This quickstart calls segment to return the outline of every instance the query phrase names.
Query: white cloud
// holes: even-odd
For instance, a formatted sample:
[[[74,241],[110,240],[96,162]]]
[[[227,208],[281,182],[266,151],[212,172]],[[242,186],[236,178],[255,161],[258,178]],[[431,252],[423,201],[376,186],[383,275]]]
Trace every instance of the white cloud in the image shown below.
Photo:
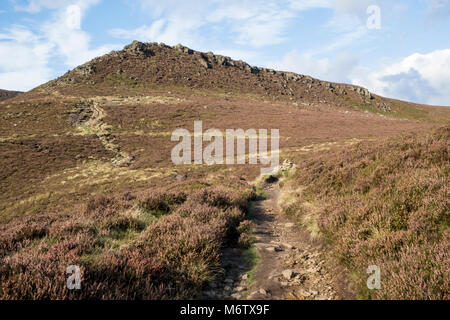
[[[291,71],[315,77],[319,79],[337,82],[350,83],[368,88],[371,91],[383,96],[420,103],[450,106],[450,49],[444,49],[425,54],[416,53],[396,62],[387,63],[379,67],[371,68],[360,66],[358,56],[346,54],[338,54],[331,58],[320,58],[310,53],[299,53],[295,50],[288,53],[279,61],[268,63],[271,68],[287,71]]]
[[[449,17],[450,17],[450,0],[428,0],[428,5],[426,13],[426,17],[428,22],[431,23],[435,22],[437,20],[443,20]]]
[[[294,50],[284,56],[282,60],[278,62],[274,62],[270,64],[271,67],[280,70],[295,72],[300,74],[309,75],[319,79],[337,82],[351,82],[349,77],[353,69],[357,67],[358,63],[358,58],[348,54],[338,54],[333,59],[325,58],[317,58],[311,54],[300,54]]]
[[[235,35],[234,42],[240,45],[249,45],[256,48],[259,48],[264,46],[278,44],[286,41],[285,32],[290,20],[296,16],[296,12],[300,7],[293,8],[288,6],[283,2],[278,2],[259,0],[247,1],[235,1],[224,3],[213,11],[208,19],[211,22],[228,24],[229,30]]]
[[[444,49],[425,54],[415,53],[395,63],[388,64],[383,66],[376,72],[360,67],[354,71],[352,75],[353,83],[361,85],[366,87],[378,94],[395,98],[409,100],[416,102],[429,104],[450,106],[450,49]]]
[[[19,26],[15,26],[7,30],[7,34],[0,34],[0,88],[12,90],[27,90],[43,83],[48,80],[52,73],[51,69],[49,68],[48,63],[52,46],[47,43],[43,43],[40,38],[36,36],[31,32]]]
[[[96,4],[99,0],[64,0],[58,1],[32,0],[25,6],[16,6],[16,10],[24,10],[30,13],[38,12],[44,8],[56,9],[51,19],[41,24],[38,29],[34,30],[20,26],[13,26],[0,32],[0,88],[26,91],[43,83],[55,76],[55,72],[52,68],[54,59],[62,59],[67,68],[72,68],[93,58],[106,53],[118,46],[106,45],[91,49],[91,43],[90,35],[81,29],[84,13],[92,6]]]
[[[289,7],[295,10],[305,11],[311,9],[320,8],[324,8],[328,9],[332,8],[333,4],[333,0],[289,0],[288,3],[289,3]]]
[[[142,26],[138,28],[133,30],[115,29],[110,30],[110,34],[116,38],[125,39],[138,39],[141,41],[154,41],[158,42],[161,34],[166,23],[165,19],[159,19],[149,26]]]
[[[55,9],[66,8],[71,5],[75,4],[84,10],[96,4],[102,0],[28,0],[26,5],[14,5],[14,9],[18,11],[24,11],[30,13],[37,13],[44,9]]]
[[[348,48],[349,46],[357,44],[360,45],[362,42],[364,37],[366,37],[368,33],[368,29],[363,26],[358,26],[353,30],[346,32],[344,32],[336,36],[336,39],[319,50],[316,50],[316,52],[321,53],[340,50],[344,48]]]
[[[88,8],[87,4],[94,3],[93,1],[79,0],[68,6],[60,9],[56,14],[53,20],[43,24],[41,30],[46,40],[54,46],[57,54],[63,57],[66,65],[70,68],[77,66],[97,56],[102,55],[115,48],[115,46],[107,45],[92,49],[90,47],[90,35],[81,29],[81,24],[84,13]]]
[[[371,5],[373,5],[377,3],[377,1],[369,0],[335,0],[333,4],[334,9],[339,13],[343,13],[357,15],[361,16],[366,14],[366,9]]]
[[[113,36],[130,39],[135,38],[150,41],[164,42],[170,44],[182,43],[189,46],[202,47],[206,44],[210,44],[211,32],[215,32],[214,41],[218,42],[226,37],[228,42],[238,45],[245,45],[255,48],[282,43],[287,40],[285,35],[288,27],[292,20],[301,11],[317,8],[332,8],[331,0],[284,0],[280,1],[268,0],[232,0],[198,1],[171,0],[167,1],[151,0],[139,0],[143,10],[148,12],[156,22],[150,25],[142,26],[133,30],[115,29],[110,32]],[[207,28],[209,32],[200,32]]]

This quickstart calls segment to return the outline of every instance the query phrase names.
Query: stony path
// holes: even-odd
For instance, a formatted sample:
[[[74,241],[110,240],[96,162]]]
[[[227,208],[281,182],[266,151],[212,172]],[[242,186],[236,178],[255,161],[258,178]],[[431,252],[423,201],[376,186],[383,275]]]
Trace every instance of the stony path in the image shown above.
[[[88,132],[97,136],[105,149],[114,153],[114,157],[111,159],[111,163],[116,166],[128,165],[133,162],[134,159],[125,152],[120,150],[120,147],[114,142],[115,138],[111,133],[111,126],[104,122],[104,118],[106,117],[106,112],[102,109],[97,101],[93,100],[88,100],[78,105],[79,112],[88,112],[89,116],[87,120],[85,119],[77,123],[78,127]]]
[[[248,272],[251,268],[242,255],[243,254],[243,250],[239,248],[226,248],[222,254],[222,265],[224,269],[224,274],[214,282],[210,283],[208,288],[203,294],[202,299],[229,300],[240,300],[244,299],[248,293]]]
[[[251,287],[247,299],[270,299],[321,300],[340,299],[333,287],[333,282],[325,266],[324,254],[319,245],[311,242],[308,235],[298,227],[292,218],[282,213],[278,206],[278,198],[280,194],[277,182],[272,184],[266,184],[265,189],[268,195],[267,200],[256,203],[255,233],[257,237],[256,245],[261,258],[255,277],[255,281]]]
[[[292,218],[282,214],[277,204],[280,192],[277,183],[266,184],[264,188],[268,195],[266,200],[255,202],[255,235],[257,239],[255,245],[260,256],[260,260],[255,273],[253,282],[249,284],[247,280],[250,266],[246,265],[242,256],[242,250],[235,248],[226,249],[221,260],[226,271],[222,278],[211,284],[205,293],[203,298],[209,299],[290,300],[323,300],[340,299],[334,288],[331,276],[326,269],[323,253],[319,245],[311,242],[307,234],[297,226]]]

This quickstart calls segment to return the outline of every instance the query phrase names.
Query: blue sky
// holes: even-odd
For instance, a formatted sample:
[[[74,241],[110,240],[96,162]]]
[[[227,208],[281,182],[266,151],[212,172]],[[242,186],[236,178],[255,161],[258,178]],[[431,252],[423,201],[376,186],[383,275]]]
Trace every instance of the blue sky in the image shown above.
[[[416,102],[450,106],[450,0],[279,0],[164,0],[3,0],[0,5],[0,88],[6,89],[27,90],[61,75],[70,69],[95,57],[121,48],[135,39],[148,42],[163,42],[170,45],[181,43],[196,50],[211,51],[244,60],[251,64],[311,75],[320,79],[361,85],[378,94]]]

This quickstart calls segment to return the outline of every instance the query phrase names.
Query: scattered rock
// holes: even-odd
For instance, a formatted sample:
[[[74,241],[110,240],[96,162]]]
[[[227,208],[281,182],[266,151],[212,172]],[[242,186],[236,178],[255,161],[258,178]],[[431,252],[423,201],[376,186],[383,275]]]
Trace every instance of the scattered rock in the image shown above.
[[[186,179],[186,175],[176,174],[174,177],[175,180],[180,182],[185,180]]]
[[[304,297],[310,297],[311,295],[308,291],[302,290],[301,289],[300,294]]]
[[[387,105],[386,104],[381,102],[382,103],[377,103],[377,107],[381,109],[386,112],[393,112],[392,108],[391,108]]]
[[[293,223],[286,223],[285,226],[287,228],[291,228],[295,226],[295,224]]]
[[[198,60],[201,66],[202,66],[206,69],[208,69],[212,68],[211,64],[208,62],[207,58],[203,55],[202,54]]]
[[[263,295],[268,295],[268,290],[267,292],[264,288],[260,288],[259,293]]]
[[[291,280],[293,278],[294,274],[293,270],[289,269],[288,270],[284,270],[282,273],[283,277],[287,280]]]
[[[372,100],[373,98],[373,97],[370,92],[366,88],[358,87],[353,87],[352,89],[364,98],[369,99],[367,100]]]
[[[287,250],[291,250],[295,249],[295,246],[289,245],[291,244],[284,243],[283,245]]]
[[[75,74],[84,77],[88,77],[88,76],[93,74],[96,72],[96,68],[95,67],[92,63],[89,62],[78,67],[73,70],[74,75]]]

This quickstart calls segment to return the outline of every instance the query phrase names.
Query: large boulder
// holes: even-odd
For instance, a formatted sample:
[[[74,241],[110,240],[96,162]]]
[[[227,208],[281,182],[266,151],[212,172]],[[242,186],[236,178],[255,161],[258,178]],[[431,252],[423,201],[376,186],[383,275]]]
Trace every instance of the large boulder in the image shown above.
[[[154,56],[154,52],[149,48],[149,45],[138,41],[134,41],[129,45],[125,46],[124,51],[132,55],[137,56],[141,56],[145,57]]]

